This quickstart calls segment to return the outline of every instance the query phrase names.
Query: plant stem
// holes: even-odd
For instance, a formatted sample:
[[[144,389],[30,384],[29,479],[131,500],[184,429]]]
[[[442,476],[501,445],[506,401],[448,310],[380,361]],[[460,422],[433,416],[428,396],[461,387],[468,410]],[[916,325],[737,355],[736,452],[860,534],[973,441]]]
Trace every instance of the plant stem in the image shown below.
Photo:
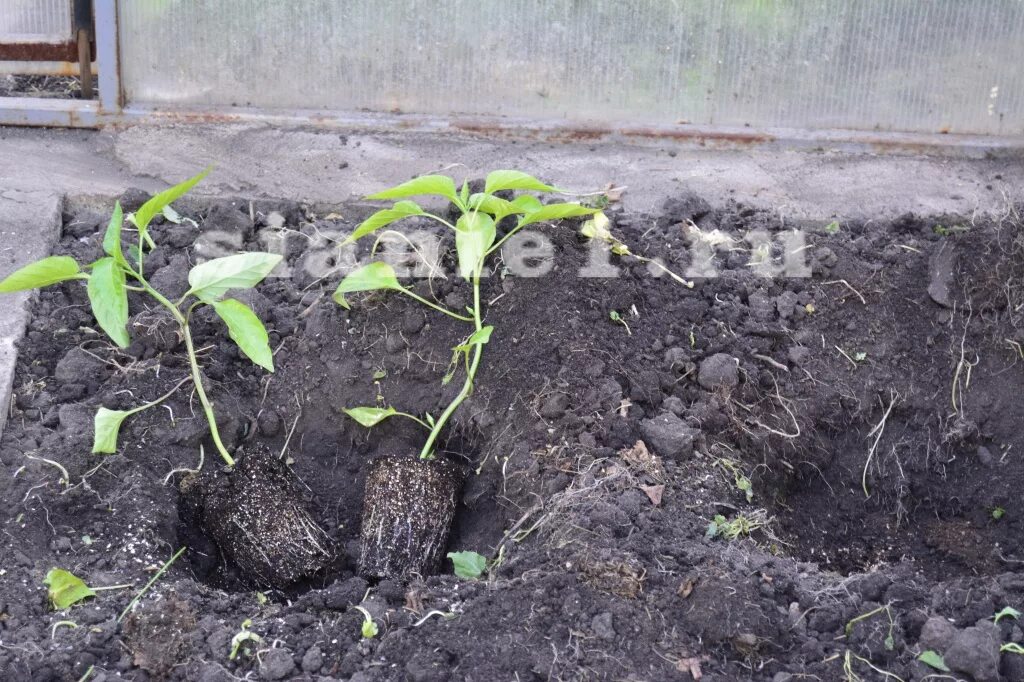
[[[474,322],[474,319],[469,317],[458,314],[446,308],[436,304],[416,294],[410,290],[402,287],[399,291],[409,296],[415,300],[436,310],[461,321],[470,322]]]
[[[185,551],[187,547],[183,546],[167,561],[141,590],[128,604],[118,617],[117,622],[121,622],[133,607],[152,586],[166,571]]]
[[[480,363],[484,344],[476,343],[473,349],[473,357],[465,381],[461,390],[436,421],[420,453],[420,459],[428,459],[432,456],[432,452],[436,441],[445,424],[458,407],[469,395],[472,391],[474,379]],[[480,282],[484,259],[481,257],[473,276],[474,297],[473,314],[473,322],[476,332],[482,330],[482,323],[480,299]]]
[[[141,274],[129,271],[138,280],[145,290],[149,294],[169,311],[177,322],[184,337],[193,383],[208,422],[213,440],[218,452],[229,467],[234,467],[235,461],[224,445],[220,437],[212,404],[205,391],[190,331],[188,318],[172,303],[168,299],[151,287]]]
[[[229,467],[234,467],[235,461],[229,453],[221,440],[212,404],[206,394],[195,354],[194,346],[187,320],[181,326],[183,333],[195,388],[208,421],[213,441],[219,453]]]
[[[430,431],[431,426],[426,422],[411,414],[403,412],[396,412],[395,415],[405,417],[419,424]]]
[[[485,258],[502,247],[502,245],[524,227],[521,220],[519,224],[510,230],[499,240],[488,249],[485,254]],[[504,216],[500,219],[495,221],[496,224],[508,216]]]

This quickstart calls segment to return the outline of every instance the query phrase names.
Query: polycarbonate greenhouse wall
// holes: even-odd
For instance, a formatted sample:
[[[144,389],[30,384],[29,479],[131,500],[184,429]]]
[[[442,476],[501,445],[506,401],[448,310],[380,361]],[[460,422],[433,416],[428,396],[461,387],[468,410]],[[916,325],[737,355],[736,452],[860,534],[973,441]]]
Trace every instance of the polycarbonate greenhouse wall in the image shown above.
[[[718,125],[1020,135],[1024,133],[1024,6],[1022,0],[478,0],[308,0],[300,3],[277,0],[121,0],[119,5],[123,88],[128,102],[254,107],[273,110],[305,109],[395,111],[448,115],[479,114],[532,118]]]
[[[68,0],[0,0],[0,42],[22,43],[27,42],[56,42],[66,40],[71,34],[71,7]]]

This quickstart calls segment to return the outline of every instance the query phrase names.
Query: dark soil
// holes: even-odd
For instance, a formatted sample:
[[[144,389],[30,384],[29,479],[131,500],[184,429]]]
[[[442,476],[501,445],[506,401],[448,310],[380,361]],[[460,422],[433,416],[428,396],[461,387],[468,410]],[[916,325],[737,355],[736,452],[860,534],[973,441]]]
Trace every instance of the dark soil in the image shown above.
[[[244,202],[178,206],[199,225],[154,225],[149,271],[158,287],[181,294],[196,237],[229,228],[248,249],[265,249],[268,221],[304,235],[288,253],[294,276],[269,280],[245,297],[270,328],[277,372],[271,376],[240,356],[214,317],[200,311],[193,330],[229,447],[257,445],[285,457],[337,551],[337,561],[295,590],[255,592],[187,522],[171,470],[195,468],[204,442],[207,468],[217,467],[201,410],[188,390],[127,422],[115,457],[89,454],[96,406],[123,409],[156,398],[188,374],[182,350],[160,316],[133,297],[132,347],[120,352],[95,331],[81,284],[58,285],[40,293],[19,359],[14,401],[0,447],[5,538],[0,586],[0,680],[76,680],[92,667],[93,679],[606,680],[835,680],[924,679],[934,671],[915,659],[924,649],[937,651],[962,680],[1024,680],[1024,656],[999,652],[1000,643],[1024,641],[1017,621],[992,617],[1006,605],[1024,610],[1022,375],[1024,248],[1019,214],[1011,210],[992,217],[906,216],[894,222],[784,225],[776,214],[734,205],[715,208],[685,195],[653,217],[612,211],[616,232],[638,253],[661,257],[681,272],[688,264],[685,236],[695,228],[739,241],[748,230],[806,230],[809,277],[764,277],[748,244],[726,243],[713,258],[720,274],[689,289],[615,257],[619,278],[580,278],[590,252],[569,223],[548,230],[555,243],[555,268],[541,279],[503,277],[501,263],[486,283],[487,323],[494,325],[474,393],[457,413],[442,450],[468,469],[448,550],[475,550],[498,559],[487,580],[466,581],[446,572],[410,582],[369,582],[355,573],[365,477],[374,456],[417,451],[423,431],[407,420],[390,420],[368,431],[341,415],[341,407],[386,403],[408,413],[438,413],[458,388],[439,386],[463,326],[399,296],[357,296],[350,313],[329,300],[337,276],[318,281],[299,267],[303,259],[330,256],[297,248],[335,229],[351,229],[371,208],[348,205],[321,219],[295,203]],[[58,614],[48,610],[42,579],[50,567],[68,568],[94,586],[133,583]],[[59,250],[88,263],[99,256],[102,215],[83,206],[69,214]],[[454,276],[415,285],[458,309],[468,301],[466,286]],[[120,624],[116,616],[181,545],[190,548]],[[362,641],[358,604],[381,626],[377,638]],[[248,618],[253,635],[230,660],[233,639]],[[750,537],[728,538],[722,524],[756,525]],[[65,488],[59,470],[38,458],[60,462],[72,476]]]

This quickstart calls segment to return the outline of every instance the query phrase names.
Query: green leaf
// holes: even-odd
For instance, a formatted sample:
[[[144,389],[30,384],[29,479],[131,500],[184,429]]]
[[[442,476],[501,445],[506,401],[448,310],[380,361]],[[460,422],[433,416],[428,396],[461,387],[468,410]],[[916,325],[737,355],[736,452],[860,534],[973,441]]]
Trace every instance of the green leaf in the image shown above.
[[[240,630],[234,635],[231,641],[231,646],[229,654],[229,660],[235,660],[241,651],[242,646],[248,642],[258,644],[262,641],[262,637],[248,629],[252,624],[251,619],[245,619],[241,624]]]
[[[397,410],[393,408],[358,407],[354,408],[345,408],[342,411],[363,426],[369,428],[374,426],[391,416],[397,414]]]
[[[462,344],[452,349],[457,352],[469,352],[476,345],[483,345],[488,343],[492,334],[494,327],[489,324],[476,331]]]
[[[943,657],[934,651],[932,650],[927,650],[918,655],[918,660],[934,669],[944,672],[950,672],[950,670],[946,664]]]
[[[115,202],[115,207],[104,235],[102,243],[103,250],[107,255],[112,257],[120,263],[126,262],[125,261],[121,246],[121,233],[124,220],[122,207],[119,202]]]
[[[93,314],[100,326],[119,347],[124,348],[129,345],[130,339],[126,329],[129,314],[125,276],[124,272],[114,257],[105,257],[95,263],[87,285],[87,290]]]
[[[145,236],[150,222],[157,214],[162,213],[164,208],[184,195],[211,172],[212,165],[197,175],[154,196],[140,207],[134,214],[134,221],[141,234]]]
[[[468,551],[461,551],[459,552],[451,552],[446,555],[453,562],[455,574],[460,577],[467,579],[476,579],[480,577],[486,569],[487,565],[487,561],[485,557],[476,552]]]
[[[824,227],[824,231],[829,234],[837,234],[840,230],[840,225],[838,221],[833,221]]]
[[[363,266],[348,274],[339,284],[332,298],[339,304],[346,309],[350,307],[344,294],[363,291],[386,290],[402,290],[392,266],[379,260]]]
[[[468,180],[464,180],[460,193],[460,199],[465,206],[470,197],[470,188],[468,182]]]
[[[12,273],[0,283],[0,293],[6,293],[43,287],[64,281],[77,278],[81,273],[78,263],[73,258],[66,256],[51,256],[32,263],[21,268]]]
[[[142,251],[138,245],[133,243],[128,246],[128,252],[131,259],[137,266],[142,260]]]
[[[489,215],[482,213],[469,213],[461,216],[456,224],[456,248],[458,259],[460,275],[465,279],[469,280],[493,243],[496,236],[496,229],[494,219]]]
[[[509,215],[529,212],[530,211],[526,208],[509,201],[486,194],[478,193],[472,195],[469,199],[467,207],[468,211],[478,210],[482,212],[495,216],[497,220]]]
[[[250,308],[240,301],[230,298],[211,303],[217,314],[227,325],[230,338],[235,341],[241,351],[253,362],[269,371],[274,373],[273,357],[269,342],[268,334],[260,319]]]
[[[392,208],[376,212],[358,226],[350,236],[346,238],[343,244],[353,243],[362,237],[392,223],[407,217],[424,214],[422,208],[413,201],[399,201],[394,204]]]
[[[363,621],[361,628],[361,634],[364,639],[373,639],[379,632],[379,628],[373,620],[368,618]]]
[[[248,252],[235,255],[214,259],[193,267],[188,276],[188,280],[191,287],[190,292],[205,302],[210,303],[219,299],[230,289],[246,289],[254,286],[265,278],[282,260],[282,255],[261,252]]]
[[[1001,618],[1008,617],[1019,621],[1021,614],[1021,612],[1011,607],[1007,606],[994,615],[994,623],[998,623]]]
[[[539,209],[543,206],[539,199],[531,195],[526,194],[518,196],[510,203],[517,208],[517,213],[531,213]]]
[[[380,199],[394,199],[420,195],[438,195],[446,198],[453,202],[457,202],[457,195],[454,182],[450,177],[441,175],[424,175],[394,187],[368,196],[367,199],[375,200]]]
[[[596,209],[582,206],[576,203],[561,203],[559,204],[551,204],[543,206],[538,209],[527,214],[520,222],[520,227],[541,222],[552,221],[573,217],[592,215],[599,211]]]
[[[135,410],[126,411],[112,410],[100,406],[94,418],[94,438],[92,450],[92,454],[114,454],[117,450],[117,441],[121,425],[125,419],[135,413]]]
[[[44,579],[44,583],[48,588],[48,595],[50,602],[55,610],[63,610],[88,597],[96,596],[96,592],[85,584],[82,580],[64,569],[53,568],[48,571]]]
[[[552,192],[557,191],[554,187],[550,186],[523,172],[515,170],[496,170],[487,175],[484,193],[489,194],[504,190],[526,190],[544,192]]]

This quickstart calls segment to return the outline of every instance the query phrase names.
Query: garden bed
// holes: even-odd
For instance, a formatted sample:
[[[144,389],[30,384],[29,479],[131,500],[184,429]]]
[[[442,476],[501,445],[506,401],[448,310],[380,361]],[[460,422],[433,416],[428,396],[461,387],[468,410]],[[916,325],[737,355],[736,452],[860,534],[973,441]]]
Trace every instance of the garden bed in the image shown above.
[[[946,665],[977,680],[1024,679],[1024,657],[998,648],[1024,638],[1014,618],[993,615],[1024,603],[1022,412],[1024,250],[1018,213],[784,224],[776,213],[680,195],[651,217],[609,209],[615,232],[634,250],[684,272],[707,248],[718,276],[698,278],[692,289],[613,255],[618,277],[582,277],[594,254],[573,220],[549,228],[555,267],[543,278],[507,277],[501,261],[483,286],[493,327],[473,394],[458,411],[441,449],[469,469],[449,546],[498,559],[488,579],[472,582],[447,573],[402,584],[356,576],[363,481],[374,456],[417,452],[423,435],[416,424],[390,420],[368,431],[341,414],[344,406],[386,404],[411,414],[439,413],[458,387],[437,388],[465,328],[405,298],[370,294],[346,312],[329,297],[341,276],[318,274],[334,264],[329,235],[350,231],[375,208],[361,203],[319,211],[292,202],[179,202],[182,224],[154,221],[147,276],[173,297],[185,292],[188,266],[227,233],[246,251],[285,243],[290,276],[269,279],[243,298],[267,324],[277,372],[268,374],[241,356],[212,315],[198,314],[192,329],[228,446],[260,447],[283,458],[303,483],[315,515],[339,551],[328,572],[283,593],[248,582],[191,523],[179,500],[180,470],[196,467],[204,443],[205,468],[219,467],[200,408],[188,389],[125,423],[117,455],[90,455],[95,408],[126,409],[161,396],[189,373],[179,341],[142,298],[131,298],[131,347],[117,350],[97,331],[81,283],[62,283],[40,293],[20,351],[13,403],[0,446],[5,545],[0,586],[0,679],[94,678],[228,680],[251,672],[266,679],[439,680],[712,680],[881,679],[883,670],[907,680],[937,672],[915,659],[926,649],[945,656]],[[57,251],[87,263],[99,258],[108,205],[71,202]],[[132,583],[59,614],[48,610],[43,577],[52,566],[70,570],[94,586]],[[759,266],[781,256],[779,239],[767,251],[742,241],[750,229],[781,237],[797,229],[805,236],[788,271],[769,278]],[[446,254],[447,279],[419,280],[414,290],[462,310],[469,291]],[[157,569],[183,545],[189,548],[120,624],[116,618]],[[378,637],[363,640],[359,604],[381,626]],[[260,640],[244,640],[231,660],[232,641],[244,623]],[[132,192],[121,200],[130,211],[146,197]]]

